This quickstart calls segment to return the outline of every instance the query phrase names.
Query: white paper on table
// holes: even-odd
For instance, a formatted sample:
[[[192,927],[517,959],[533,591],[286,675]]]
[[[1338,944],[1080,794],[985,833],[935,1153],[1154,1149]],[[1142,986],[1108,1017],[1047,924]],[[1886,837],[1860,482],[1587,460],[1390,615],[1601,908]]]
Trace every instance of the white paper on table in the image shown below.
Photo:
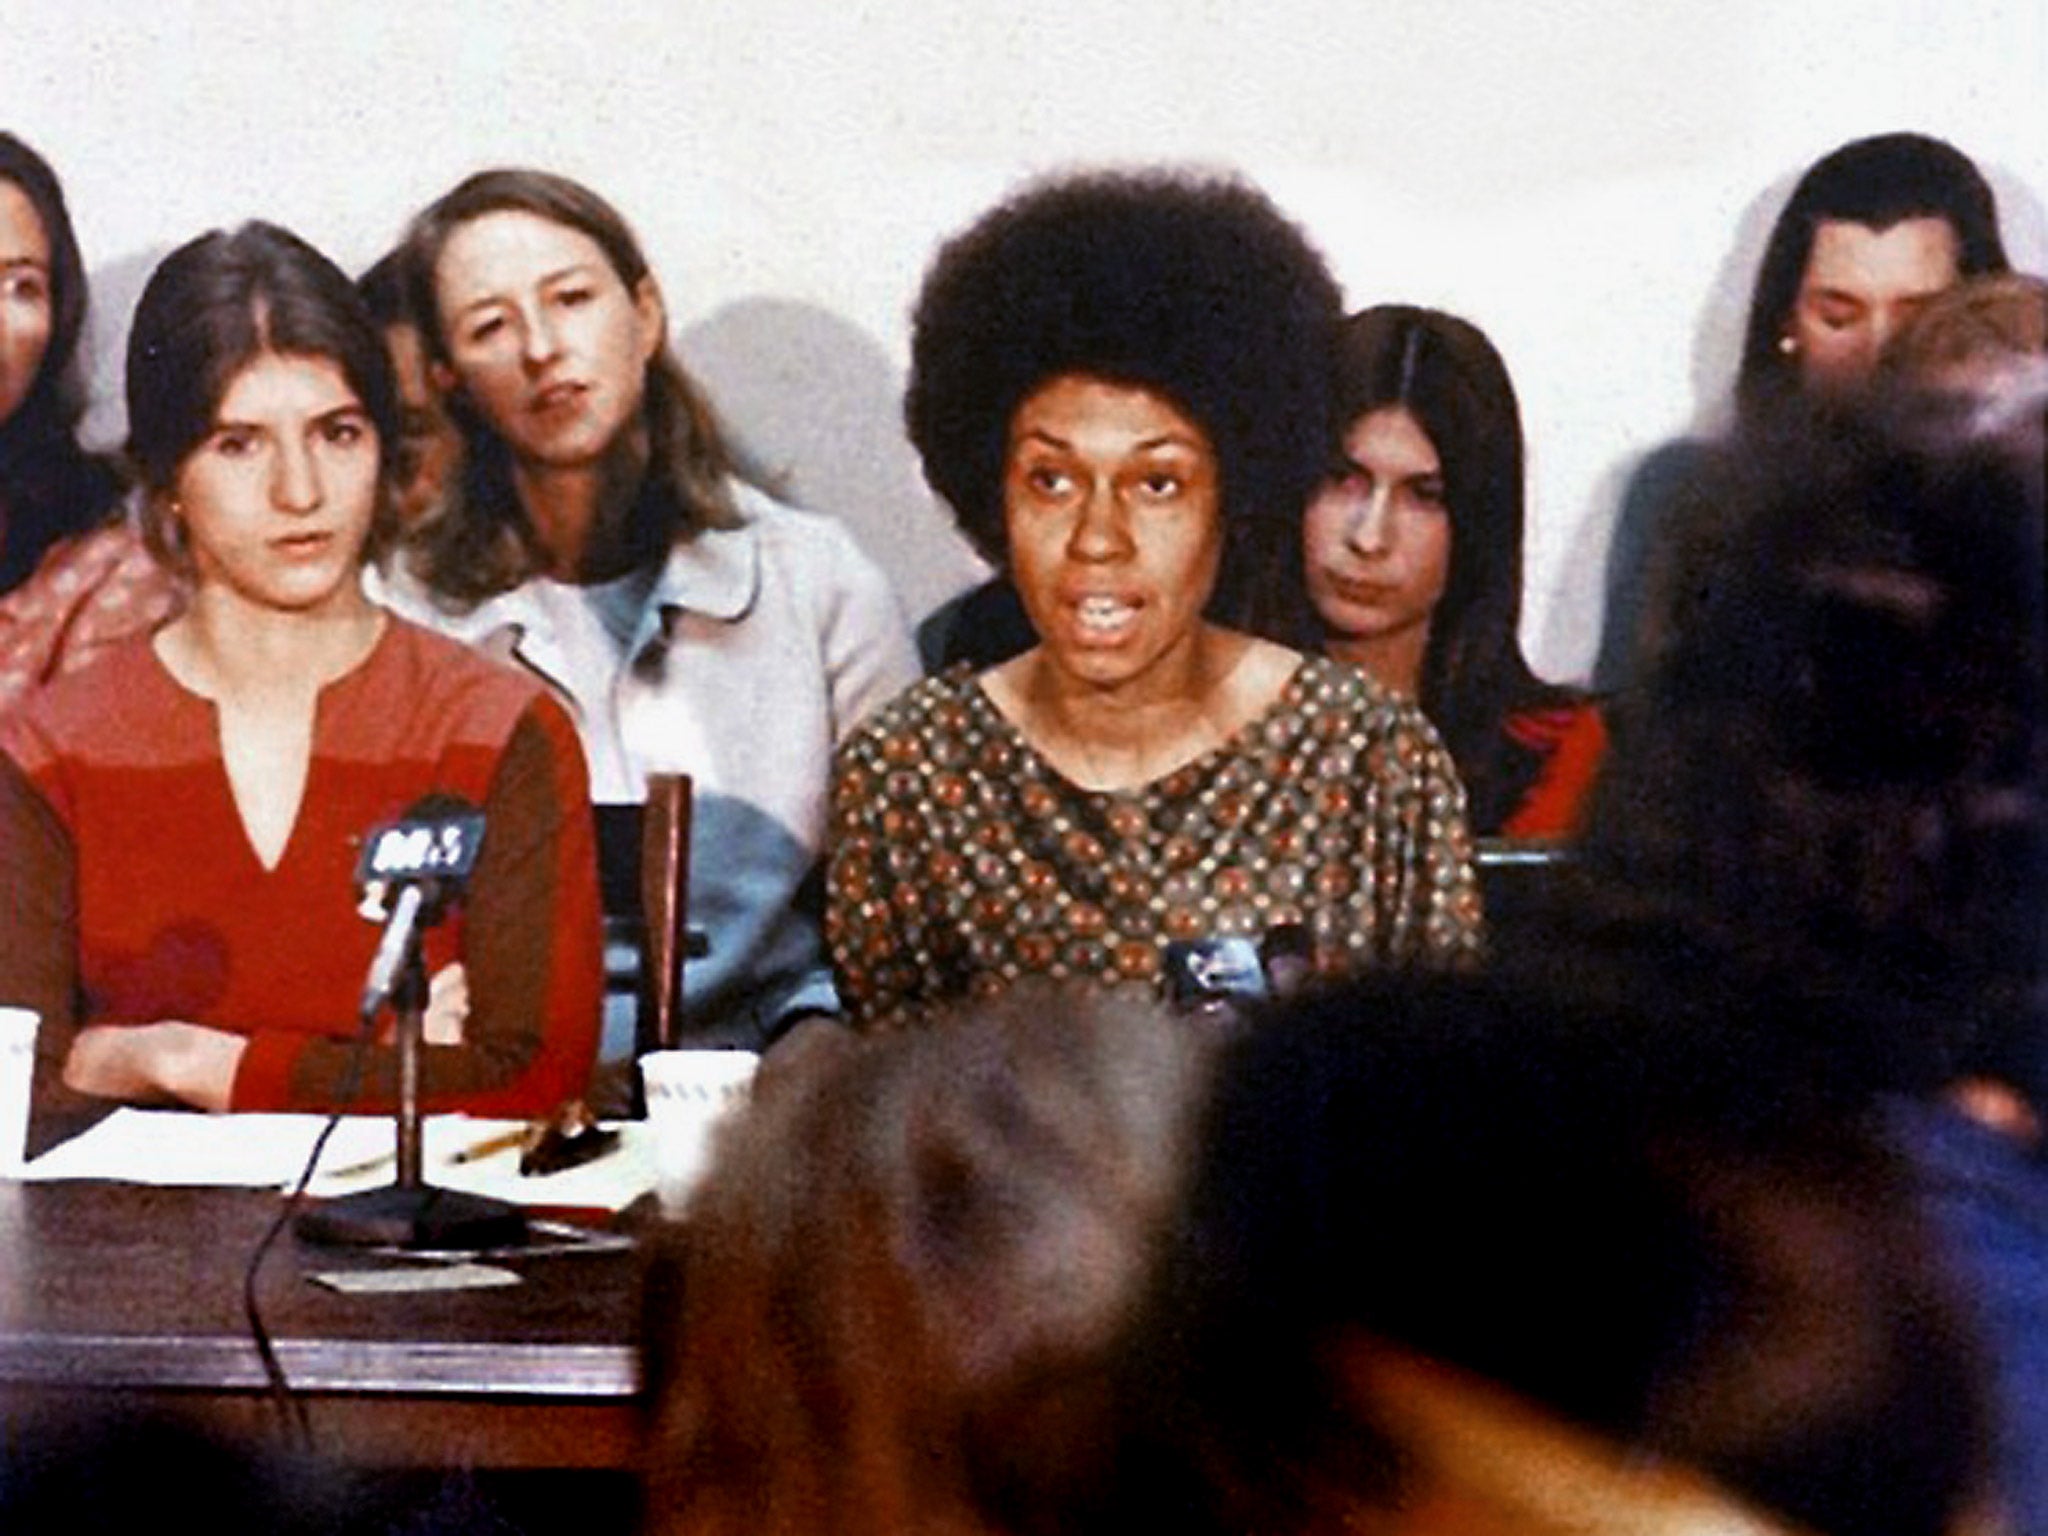
[[[34,1159],[19,1176],[30,1181],[99,1179],[141,1184],[216,1187],[291,1188],[328,1117],[308,1114],[203,1113],[123,1107],[89,1130]],[[522,1129],[525,1122],[448,1114],[425,1117],[422,1132],[423,1175],[428,1183],[524,1204],[617,1211],[654,1187],[653,1147],[644,1122],[619,1122],[620,1143],[613,1151],[587,1164],[551,1175],[529,1176],[518,1173],[520,1148],[512,1144],[472,1161],[456,1162],[457,1153]],[[390,1184],[395,1176],[395,1125],[390,1116],[345,1116],[328,1142],[309,1192],[324,1197]]]

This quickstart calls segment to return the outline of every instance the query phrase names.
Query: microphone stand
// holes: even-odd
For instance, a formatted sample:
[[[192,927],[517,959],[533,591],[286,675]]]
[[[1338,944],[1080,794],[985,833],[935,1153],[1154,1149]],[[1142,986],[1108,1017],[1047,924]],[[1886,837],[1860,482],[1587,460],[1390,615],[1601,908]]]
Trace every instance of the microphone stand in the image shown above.
[[[409,941],[390,1000],[396,1021],[399,1090],[396,1108],[396,1179],[390,1185],[331,1200],[300,1214],[294,1230],[303,1241],[333,1245],[467,1251],[520,1245],[529,1236],[524,1210],[510,1203],[429,1185],[424,1179],[420,1100],[420,1080],[424,1011],[429,990],[418,936],[433,921],[431,916],[418,925]]]

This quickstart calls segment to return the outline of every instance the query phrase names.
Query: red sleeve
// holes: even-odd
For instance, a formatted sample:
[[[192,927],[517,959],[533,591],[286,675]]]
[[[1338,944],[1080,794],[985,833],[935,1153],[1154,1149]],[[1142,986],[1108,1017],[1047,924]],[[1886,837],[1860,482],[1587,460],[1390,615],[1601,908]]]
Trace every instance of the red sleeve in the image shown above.
[[[1506,728],[1516,740],[1544,754],[1546,759],[1532,788],[1501,827],[1504,837],[1529,839],[1563,839],[1578,832],[1586,801],[1606,751],[1608,738],[1602,714],[1596,705],[1586,703],[1530,712],[1510,718]]]
[[[601,929],[594,837],[585,768],[572,724],[554,701],[541,697],[531,705],[512,732],[484,803],[487,832],[463,917],[463,960],[468,973],[470,1010],[461,1046],[426,1047],[421,1067],[426,1107],[510,1116],[546,1114],[563,1100],[584,1096],[598,1047],[603,987]],[[260,1032],[251,1036],[233,1087],[231,1108],[239,1110],[328,1108],[339,1101],[356,1047],[349,1040]],[[390,1104],[395,1073],[394,1052],[383,1044],[370,1049],[365,1075],[371,1091],[349,1103],[357,1109]]]

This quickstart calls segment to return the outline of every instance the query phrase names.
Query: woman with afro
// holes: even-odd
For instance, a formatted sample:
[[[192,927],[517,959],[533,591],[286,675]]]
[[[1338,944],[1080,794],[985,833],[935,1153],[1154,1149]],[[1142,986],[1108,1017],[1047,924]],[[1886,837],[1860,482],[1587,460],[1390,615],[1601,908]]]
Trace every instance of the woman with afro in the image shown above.
[[[1337,288],[1317,252],[1261,192],[1235,179],[1153,172],[1076,174],[1026,187],[946,245],[929,271],[915,314],[906,422],[930,480],[982,553],[1013,581],[1037,643],[979,673],[959,665],[905,692],[844,745],[835,770],[827,925],[842,997],[858,1024],[909,1022],[944,997],[998,991],[1028,973],[1148,987],[1189,999],[1262,992],[1279,956],[1329,971],[1360,964],[1447,961],[1476,949],[1480,931],[1461,784],[1427,719],[1358,670],[1251,636],[1229,622],[1285,565],[1331,441],[1330,346],[1340,312]]]

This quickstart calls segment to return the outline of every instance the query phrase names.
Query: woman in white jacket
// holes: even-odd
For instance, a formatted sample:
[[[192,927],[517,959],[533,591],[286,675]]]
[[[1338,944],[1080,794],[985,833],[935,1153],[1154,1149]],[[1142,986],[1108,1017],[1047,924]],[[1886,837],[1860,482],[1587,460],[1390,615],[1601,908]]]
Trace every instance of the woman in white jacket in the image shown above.
[[[588,187],[538,170],[512,169],[474,174],[417,216],[407,241],[417,308],[466,440],[465,468],[441,516],[420,532],[406,576],[437,626],[540,673],[574,710],[600,804],[639,801],[648,773],[688,772],[696,783],[690,920],[710,941],[685,978],[692,1041],[762,1047],[801,1016],[837,1011],[812,895],[833,744],[870,709],[916,676],[907,633],[886,579],[833,520],[789,510],[733,476],[707,405],[668,349],[662,291],[624,219]]]

